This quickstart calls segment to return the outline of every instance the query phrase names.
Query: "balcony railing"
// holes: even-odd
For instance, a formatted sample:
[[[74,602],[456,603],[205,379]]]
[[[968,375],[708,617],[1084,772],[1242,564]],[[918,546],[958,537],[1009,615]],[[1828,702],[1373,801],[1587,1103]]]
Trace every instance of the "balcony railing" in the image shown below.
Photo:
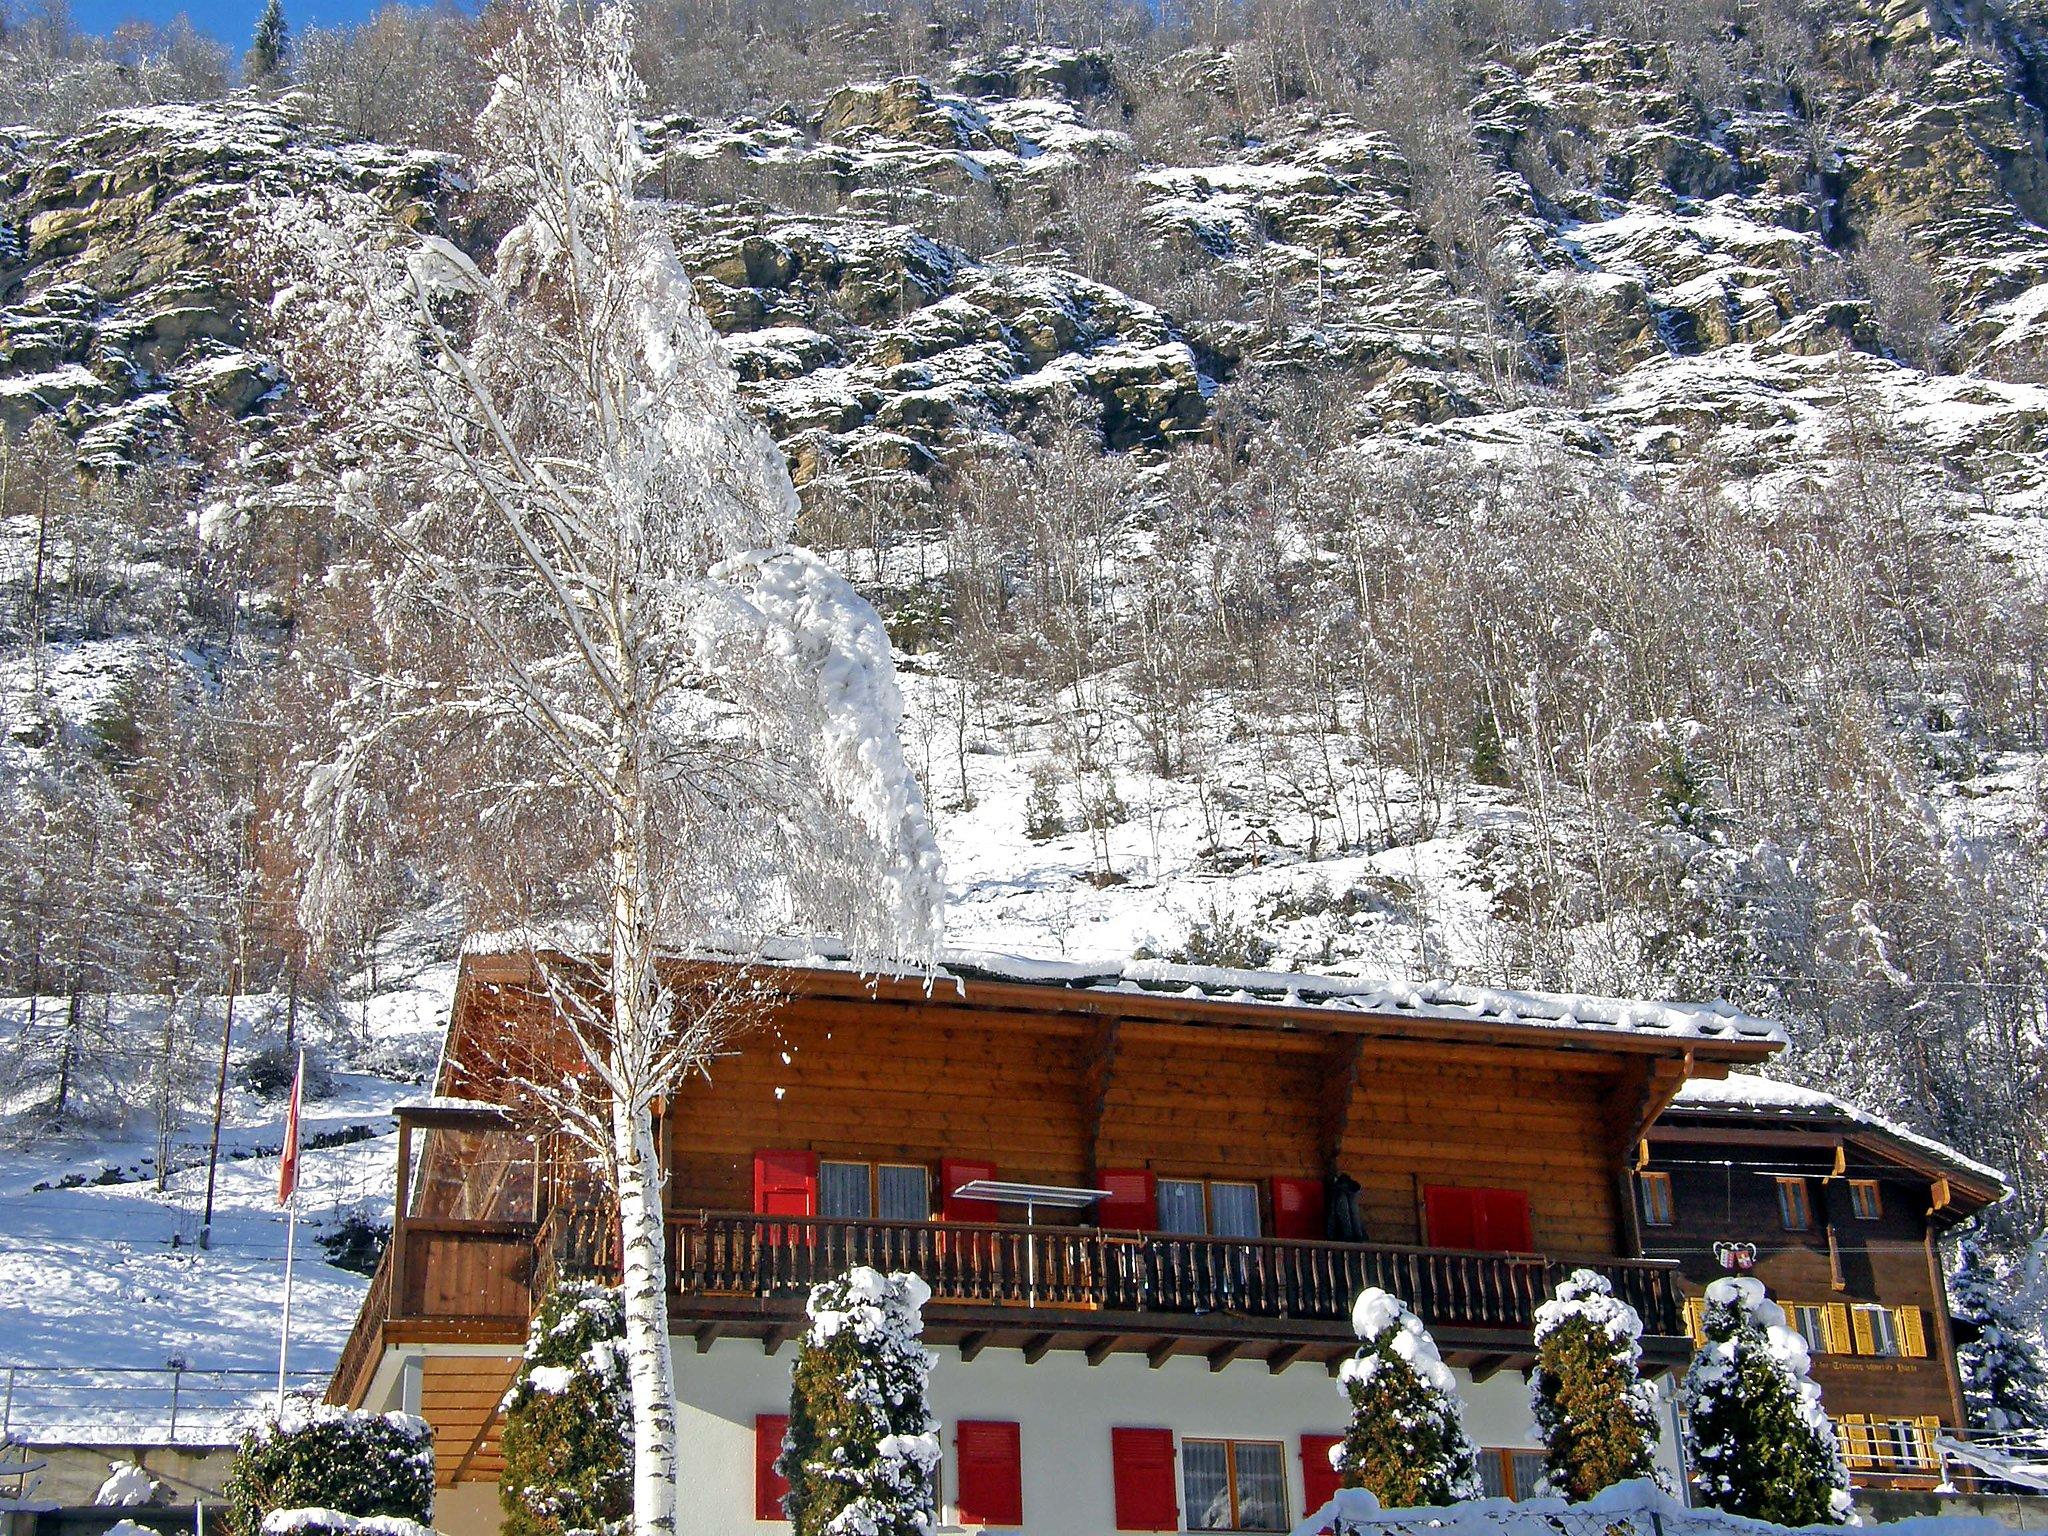
[[[1582,1263],[1605,1274],[1654,1335],[1683,1333],[1675,1264],[1613,1258],[1557,1262],[1543,1256],[1380,1245],[1131,1233],[1072,1227],[780,1217],[709,1212],[668,1220],[671,1290],[683,1298],[801,1299],[811,1287],[858,1265],[917,1272],[940,1304],[1177,1316],[1224,1315],[1345,1323],[1360,1290],[1377,1286],[1399,1296],[1432,1326],[1521,1333],[1533,1328],[1534,1314],[1563,1273]],[[543,1234],[540,1273],[616,1273],[614,1228],[592,1212],[557,1211]]]

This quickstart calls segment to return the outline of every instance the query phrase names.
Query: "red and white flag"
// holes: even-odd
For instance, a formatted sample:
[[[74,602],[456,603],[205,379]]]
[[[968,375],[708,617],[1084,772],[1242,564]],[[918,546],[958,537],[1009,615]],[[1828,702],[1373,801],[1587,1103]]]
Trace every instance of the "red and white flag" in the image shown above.
[[[304,1076],[305,1056],[301,1049],[287,1114],[280,1163],[278,1202],[281,1206],[289,1204],[298,1184],[300,1153],[300,1122]]]

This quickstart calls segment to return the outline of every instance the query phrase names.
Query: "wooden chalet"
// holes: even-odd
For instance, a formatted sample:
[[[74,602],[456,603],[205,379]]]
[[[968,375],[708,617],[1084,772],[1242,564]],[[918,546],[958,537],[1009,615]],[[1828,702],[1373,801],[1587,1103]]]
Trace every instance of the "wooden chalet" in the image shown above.
[[[1644,1252],[1679,1263],[1691,1327],[1697,1329],[1704,1285],[1730,1272],[1760,1278],[1807,1341],[1825,1407],[1837,1421],[1854,1482],[1871,1487],[1929,1488],[1942,1478],[1934,1437],[1965,1422],[1954,1339],[1937,1243],[1942,1234],[2007,1194],[2001,1175],[1935,1142],[1904,1132],[1833,1096],[1742,1074],[1723,1081],[1688,1084],[1648,1133],[1636,1177]]]
[[[1102,969],[955,956],[935,978],[869,980],[833,964],[776,966],[772,1010],[666,1107],[663,1136],[670,1288],[688,1452],[685,1528],[708,1533],[777,1520],[771,1458],[787,1396],[787,1354],[810,1286],[855,1264],[917,1271],[931,1287],[926,1339],[940,1350],[933,1400],[947,1423],[946,1520],[1088,1534],[1122,1529],[1276,1529],[1321,1501],[1343,1404],[1324,1372],[1355,1348],[1348,1315],[1360,1289],[1383,1285],[1418,1309],[1459,1373],[1495,1486],[1512,1492],[1531,1472],[1525,1386],[1534,1311],[1567,1268],[1597,1267],[1647,1320],[1647,1361],[1667,1374],[1689,1356],[1678,1257],[1646,1251],[1632,1164],[1653,1123],[1686,1083],[1760,1061],[1783,1043],[1776,1028],[1727,1010],[1130,965]],[[610,1272],[616,1238],[593,1182],[517,1086],[546,1058],[548,1003],[529,955],[472,953],[464,961],[437,1098],[400,1109],[399,1219],[333,1386],[335,1400],[422,1411],[435,1426],[444,1531],[495,1529],[496,1414],[535,1296],[560,1275]],[[710,972],[678,965],[679,988]]]

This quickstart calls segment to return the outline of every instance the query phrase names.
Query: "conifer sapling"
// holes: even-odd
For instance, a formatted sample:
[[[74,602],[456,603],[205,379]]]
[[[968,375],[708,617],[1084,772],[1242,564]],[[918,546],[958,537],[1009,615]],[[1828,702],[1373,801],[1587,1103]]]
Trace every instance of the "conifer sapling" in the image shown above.
[[[2048,1365],[2039,1342],[2029,1332],[2004,1283],[1978,1240],[1970,1239],[1962,1245],[1959,1268],[1950,1282],[1950,1299],[1955,1318],[1971,1335],[1957,1349],[1957,1362],[1962,1378],[1967,1409],[1972,1426],[1998,1435],[2048,1429]]]
[[[1353,1326],[1362,1343],[1355,1357],[1344,1364],[1339,1381],[1352,1409],[1346,1434],[1332,1459],[1343,1487],[1368,1489],[1385,1508],[1445,1505],[1482,1496],[1475,1450],[1466,1431],[1454,1377],[1424,1325],[1399,1299],[1376,1287],[1362,1291],[1354,1307]]]
[[[1535,1319],[1536,1367],[1531,1379],[1532,1412],[1546,1452],[1546,1475],[1550,1491],[1574,1502],[1586,1499],[1617,1482],[1655,1476],[1656,1406],[1639,1372],[1641,1316],[1613,1295],[1611,1283],[1595,1271],[1579,1268],[1558,1286],[1555,1298],[1538,1308]]]
[[[500,1490],[506,1536],[617,1536],[629,1526],[633,1505],[631,1445],[633,1400],[624,1357],[625,1313],[616,1291],[590,1283],[569,1283],[550,1291],[532,1320],[523,1361],[505,1398]]]
[[[915,1275],[856,1267],[841,1278],[813,1288],[809,1301],[810,1325],[801,1342],[793,1374],[789,1422],[778,1470],[789,1484],[784,1506],[797,1536],[926,1536],[935,1521],[935,1472],[940,1454],[937,1425],[925,1402],[931,1357],[920,1342],[927,1285]]]
[[[1834,1427],[1822,1408],[1820,1389],[1808,1376],[1808,1348],[1757,1279],[1730,1276],[1713,1282],[1705,1291],[1704,1342],[1698,1347],[1681,1392],[1688,1412],[1686,1438],[1696,1486],[1707,1504],[1732,1514],[1794,1526],[1844,1520],[1852,1513],[1847,1476]]]
[[[252,37],[251,45],[244,59],[244,74],[249,83],[260,86],[274,84],[282,77],[287,66],[290,47],[288,26],[284,14],[281,0],[266,0]]]

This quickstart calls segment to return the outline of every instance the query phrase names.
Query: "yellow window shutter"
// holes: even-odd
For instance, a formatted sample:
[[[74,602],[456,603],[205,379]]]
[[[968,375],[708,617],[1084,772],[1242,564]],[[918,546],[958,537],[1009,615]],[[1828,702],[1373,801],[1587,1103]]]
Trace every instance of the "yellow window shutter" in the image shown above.
[[[1868,1355],[1876,1353],[1875,1335],[1869,1312],[1863,1306],[1856,1306],[1850,1313],[1855,1352],[1859,1354]]]
[[[1846,1354],[1852,1352],[1850,1318],[1847,1304],[1829,1303],[1822,1308],[1822,1331],[1825,1350],[1830,1353]]]
[[[1940,1458],[1934,1442],[1942,1429],[1938,1416],[1924,1416],[1916,1420],[1918,1448],[1921,1461],[1926,1465],[1936,1465]]]
[[[1851,1470],[1868,1470],[1873,1460],[1873,1439],[1866,1415],[1845,1415],[1840,1422],[1843,1432],[1845,1462]]]
[[[1928,1353],[1923,1310],[1917,1306],[1898,1307],[1896,1314],[1901,1353],[1905,1356],[1915,1358],[1926,1358]]]
[[[1687,1328],[1696,1345],[1703,1345],[1706,1341],[1704,1326],[1704,1300],[1700,1297],[1687,1296],[1684,1300]]]

